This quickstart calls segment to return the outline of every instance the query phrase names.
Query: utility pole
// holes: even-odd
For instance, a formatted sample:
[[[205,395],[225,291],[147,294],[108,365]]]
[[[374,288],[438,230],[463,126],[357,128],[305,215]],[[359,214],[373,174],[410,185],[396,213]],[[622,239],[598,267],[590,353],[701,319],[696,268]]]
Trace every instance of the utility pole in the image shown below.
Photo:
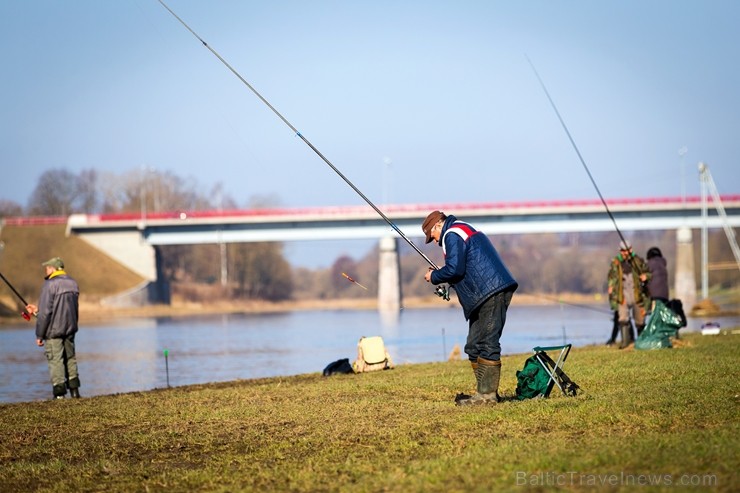
[[[681,159],[681,185],[682,203],[685,210],[686,204],[686,187],[685,156],[688,151],[687,146],[683,146],[677,151]]]

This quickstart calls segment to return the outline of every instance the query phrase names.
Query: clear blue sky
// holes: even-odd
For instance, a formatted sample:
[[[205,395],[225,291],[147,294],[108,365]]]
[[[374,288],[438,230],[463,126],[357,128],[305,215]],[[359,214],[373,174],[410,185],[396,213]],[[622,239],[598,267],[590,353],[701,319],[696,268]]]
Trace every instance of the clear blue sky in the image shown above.
[[[222,56],[372,200],[379,204],[598,198],[525,57],[535,64],[605,198],[681,195],[684,175],[688,195],[699,194],[697,162],[707,162],[721,193],[740,193],[740,8],[738,1],[390,1],[211,1],[169,0],[168,5]],[[41,173],[51,168],[111,170],[117,172],[145,167],[168,170],[212,188],[218,182],[241,206],[257,195],[275,195],[283,206],[355,205],[364,203],[312,151],[155,0],[108,1],[0,0],[0,48],[2,55],[0,139],[0,197],[25,205]]]

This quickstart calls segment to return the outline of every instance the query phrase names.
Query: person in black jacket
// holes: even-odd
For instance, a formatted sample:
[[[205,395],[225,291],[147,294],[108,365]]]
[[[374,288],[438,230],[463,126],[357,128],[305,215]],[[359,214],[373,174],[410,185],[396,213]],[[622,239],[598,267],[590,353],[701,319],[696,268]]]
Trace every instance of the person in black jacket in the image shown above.
[[[652,300],[659,300],[666,304],[669,302],[669,291],[667,267],[667,263],[661,251],[658,247],[653,246],[648,250],[646,258],[648,267],[651,273],[651,277],[647,285],[650,296]]]
[[[435,285],[446,283],[453,285],[462,308],[465,319],[469,322],[469,331],[465,348],[476,378],[476,393],[472,396],[461,394],[456,399],[457,405],[497,403],[499,399],[498,392],[501,369],[501,351],[500,340],[505,322],[507,310],[518,285],[487,236],[466,223],[458,220],[454,215],[448,216],[438,210],[430,213],[421,226],[428,244],[433,240],[442,247],[446,264],[437,270],[431,268],[425,275],[425,280]]]
[[[55,257],[42,264],[45,270],[45,281],[41,291],[38,307],[32,304],[26,305],[26,310],[36,316],[36,342],[39,347],[45,347],[44,351],[47,359],[53,391],[54,399],[64,398],[69,387],[71,397],[80,398],[79,389],[80,383],[75,351],[75,335],[78,330],[79,292],[78,283],[64,271],[64,264],[61,258]]]

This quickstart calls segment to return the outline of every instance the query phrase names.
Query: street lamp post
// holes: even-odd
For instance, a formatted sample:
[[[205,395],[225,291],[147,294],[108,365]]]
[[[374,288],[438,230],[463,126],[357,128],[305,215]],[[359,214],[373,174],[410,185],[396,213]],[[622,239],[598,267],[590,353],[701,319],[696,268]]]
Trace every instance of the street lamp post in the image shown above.
[[[686,187],[685,164],[685,156],[688,150],[686,146],[682,146],[678,151],[678,153],[681,159],[681,187],[682,201],[684,210],[686,206]]]

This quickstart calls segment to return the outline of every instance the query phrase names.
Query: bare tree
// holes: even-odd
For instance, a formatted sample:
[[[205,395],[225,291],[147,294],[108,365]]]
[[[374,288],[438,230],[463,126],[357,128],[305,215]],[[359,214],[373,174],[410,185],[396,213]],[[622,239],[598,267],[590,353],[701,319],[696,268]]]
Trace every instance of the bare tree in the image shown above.
[[[42,174],[29,200],[28,208],[31,214],[38,215],[68,215],[75,211],[75,202],[79,195],[79,180],[77,176],[65,169],[51,169]]]
[[[77,201],[79,208],[79,212],[91,214],[94,213],[99,212],[99,195],[97,190],[98,188],[98,173],[93,169],[87,169],[80,172],[78,179],[78,194]]]
[[[183,212],[213,209],[236,209],[236,201],[224,193],[222,184],[218,184],[206,193],[194,179],[181,177],[170,171],[162,171],[149,167],[143,167],[119,174],[107,173],[99,174],[93,170],[85,170],[78,176],[64,169],[49,170],[43,174],[32,196],[29,208],[34,214],[53,215],[66,215],[74,212],[133,213],[141,214],[142,218],[161,212]],[[238,285],[238,294],[245,297],[272,300],[290,299],[294,290],[291,267],[284,257],[282,243],[265,243],[228,245],[226,256],[230,280]],[[210,284],[220,278],[222,246],[211,244],[207,245],[180,245],[161,247],[162,270],[166,278],[172,282]],[[280,202],[276,196],[261,196],[250,199],[251,207],[275,207]],[[12,211],[18,210],[7,206]]]
[[[0,199],[0,217],[19,216],[23,214],[23,209],[21,205],[15,202],[8,200]]]

